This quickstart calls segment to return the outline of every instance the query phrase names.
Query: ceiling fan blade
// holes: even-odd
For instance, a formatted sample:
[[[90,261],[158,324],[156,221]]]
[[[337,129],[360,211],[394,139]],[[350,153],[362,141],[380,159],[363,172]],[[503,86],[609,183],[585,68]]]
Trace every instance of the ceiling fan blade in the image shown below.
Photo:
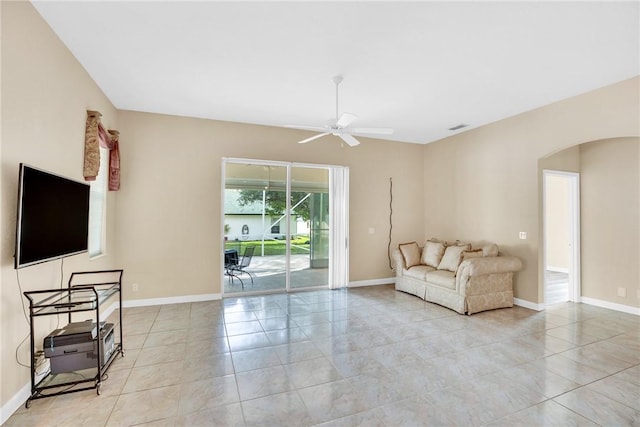
[[[302,144],[307,143],[325,136],[330,134],[330,132],[323,132],[325,133],[318,134],[300,141],[297,142],[300,144]]]
[[[393,134],[394,130],[395,129],[389,128],[353,128],[349,130],[354,133],[371,134],[388,135]]]
[[[346,133],[343,133],[338,135],[341,139],[347,143],[351,147],[359,145],[360,143],[356,138],[351,135]]]
[[[315,131],[325,132],[328,128],[316,126],[296,125],[284,125],[284,127],[294,129],[306,130]]]
[[[342,113],[342,114],[338,120],[337,119],[336,126],[339,128],[345,128],[350,125],[353,121],[357,119],[357,116],[351,113]]]

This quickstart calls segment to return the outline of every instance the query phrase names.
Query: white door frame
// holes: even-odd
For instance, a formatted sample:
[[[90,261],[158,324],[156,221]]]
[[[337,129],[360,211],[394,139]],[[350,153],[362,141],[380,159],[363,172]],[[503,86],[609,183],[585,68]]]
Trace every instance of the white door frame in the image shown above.
[[[543,271],[546,271],[547,263],[547,226],[548,220],[546,216],[547,192],[547,177],[552,176],[569,178],[570,228],[570,248],[569,285],[569,300],[575,302],[581,302],[580,249],[580,173],[554,170],[543,169],[543,195],[542,199],[543,231]],[[543,280],[545,287],[544,291],[546,291],[546,279]]]

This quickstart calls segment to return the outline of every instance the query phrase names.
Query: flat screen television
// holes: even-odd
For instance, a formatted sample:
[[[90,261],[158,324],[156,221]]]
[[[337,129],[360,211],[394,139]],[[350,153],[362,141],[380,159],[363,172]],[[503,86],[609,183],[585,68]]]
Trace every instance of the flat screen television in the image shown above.
[[[90,185],[70,179],[20,163],[15,258],[14,265],[16,269],[88,251],[88,233]]]

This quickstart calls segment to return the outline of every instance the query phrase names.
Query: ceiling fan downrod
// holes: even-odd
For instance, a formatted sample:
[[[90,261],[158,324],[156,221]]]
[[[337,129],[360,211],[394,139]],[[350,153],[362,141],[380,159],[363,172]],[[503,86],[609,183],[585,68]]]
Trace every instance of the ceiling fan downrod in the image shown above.
[[[341,75],[337,75],[332,78],[332,80],[336,87],[336,109],[335,120],[337,121],[339,117],[339,113],[338,102],[339,91],[338,89],[339,85],[343,80],[343,76]]]

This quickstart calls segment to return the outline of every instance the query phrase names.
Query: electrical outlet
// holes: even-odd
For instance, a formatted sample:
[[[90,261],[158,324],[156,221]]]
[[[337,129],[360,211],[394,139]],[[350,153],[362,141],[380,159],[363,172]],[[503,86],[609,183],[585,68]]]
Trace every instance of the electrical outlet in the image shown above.
[[[139,290],[139,285],[137,283],[133,283],[132,286],[132,291],[134,292],[138,292]]]
[[[620,287],[617,290],[617,296],[620,297],[626,297],[626,288]]]
[[[520,232],[519,233],[519,239],[524,240],[528,239],[527,238],[527,232],[522,231]]]
[[[368,230],[368,234],[373,234],[375,233],[375,229],[373,227],[369,227]]]

